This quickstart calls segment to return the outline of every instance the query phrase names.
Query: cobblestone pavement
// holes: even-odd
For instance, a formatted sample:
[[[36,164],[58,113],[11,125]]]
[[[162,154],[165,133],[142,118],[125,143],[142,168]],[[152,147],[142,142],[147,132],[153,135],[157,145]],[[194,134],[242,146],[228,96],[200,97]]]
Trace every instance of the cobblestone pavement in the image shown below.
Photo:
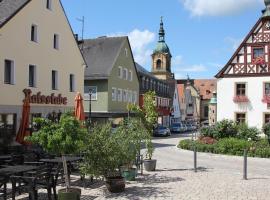
[[[125,192],[120,194],[110,194],[100,180],[93,183],[87,182],[87,189],[83,190],[81,199],[85,200],[100,199],[132,199],[137,200],[144,199],[199,200],[256,200],[270,200],[270,159],[248,158],[248,180],[242,180],[242,172],[243,158],[234,156],[225,156],[201,153],[198,153],[198,173],[193,172],[193,152],[177,149],[176,146],[180,139],[184,139],[183,135],[173,135],[168,138],[155,138],[153,141],[156,147],[154,156],[157,160],[157,170],[154,172],[145,172],[144,175],[140,175],[135,182],[127,182]],[[82,186],[81,181],[74,181],[72,185]],[[21,195],[16,199],[28,199],[25,195]],[[46,199],[46,194],[40,194],[41,199]]]

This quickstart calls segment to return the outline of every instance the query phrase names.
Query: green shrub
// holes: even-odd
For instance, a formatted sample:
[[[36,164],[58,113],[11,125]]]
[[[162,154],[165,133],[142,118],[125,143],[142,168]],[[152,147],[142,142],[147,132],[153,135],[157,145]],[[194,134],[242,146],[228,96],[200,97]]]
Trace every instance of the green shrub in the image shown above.
[[[263,126],[263,131],[265,135],[266,135],[268,139],[268,143],[270,144],[270,123],[268,123]]]
[[[252,141],[256,141],[258,140],[259,130],[257,128],[253,127],[249,128],[247,125],[242,123],[242,124],[237,125],[237,133],[236,137],[240,139],[244,139],[248,140],[251,139]]]
[[[179,142],[178,148],[189,150],[193,150],[195,145],[198,152],[208,152],[212,153],[221,154],[235,155],[242,156],[243,154],[244,149],[248,149],[248,156],[267,158],[270,158],[270,145],[269,145],[267,140],[263,139],[256,141],[248,141],[243,139],[231,138],[222,138],[224,139],[220,139],[217,143],[211,144],[204,144],[197,141],[192,142],[192,140],[183,140]]]

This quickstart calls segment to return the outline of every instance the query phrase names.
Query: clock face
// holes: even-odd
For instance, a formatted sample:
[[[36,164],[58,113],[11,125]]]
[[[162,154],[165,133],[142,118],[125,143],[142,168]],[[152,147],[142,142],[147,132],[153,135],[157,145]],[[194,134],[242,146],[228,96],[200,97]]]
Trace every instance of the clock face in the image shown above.
[[[268,21],[265,26],[268,31],[270,28],[270,21]]]

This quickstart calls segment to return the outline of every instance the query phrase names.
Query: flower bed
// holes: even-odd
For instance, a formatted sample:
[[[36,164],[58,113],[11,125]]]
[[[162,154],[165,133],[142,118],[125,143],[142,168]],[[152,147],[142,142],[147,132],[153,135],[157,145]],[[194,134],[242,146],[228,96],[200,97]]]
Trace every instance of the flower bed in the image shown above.
[[[179,148],[187,150],[193,150],[195,145],[198,152],[208,152],[217,154],[234,155],[241,156],[243,155],[243,151],[244,149],[248,149],[248,156],[253,157],[270,158],[270,146],[267,141],[268,140],[262,139],[255,142],[253,141],[248,141],[243,139],[231,138],[223,138],[212,144],[207,144],[203,143],[199,140],[195,141],[193,141],[189,139],[180,141],[178,145],[178,149]]]

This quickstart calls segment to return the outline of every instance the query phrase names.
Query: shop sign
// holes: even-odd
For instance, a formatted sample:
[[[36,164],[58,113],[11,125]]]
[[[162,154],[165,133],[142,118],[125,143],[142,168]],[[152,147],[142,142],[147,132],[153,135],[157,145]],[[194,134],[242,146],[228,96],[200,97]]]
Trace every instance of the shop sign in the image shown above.
[[[62,97],[62,94],[55,95],[53,92],[51,95],[44,95],[39,92],[36,94],[32,94],[32,93],[31,89],[24,89],[23,92],[25,96],[25,99],[29,99],[30,103],[35,104],[45,104],[62,105],[67,105],[67,97]]]

